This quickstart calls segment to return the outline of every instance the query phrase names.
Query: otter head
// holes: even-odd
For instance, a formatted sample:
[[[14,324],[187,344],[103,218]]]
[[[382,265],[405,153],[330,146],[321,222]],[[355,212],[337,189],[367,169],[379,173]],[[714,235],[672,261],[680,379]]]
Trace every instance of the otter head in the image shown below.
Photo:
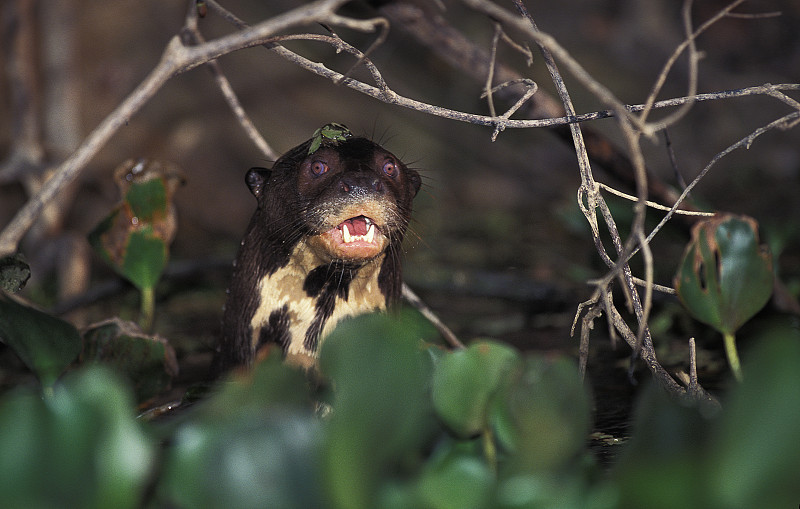
[[[391,245],[399,245],[407,227],[413,198],[419,190],[421,179],[417,172],[406,167],[398,158],[369,139],[349,136],[335,142],[320,143],[312,152],[315,138],[308,140],[279,159],[271,170],[253,168],[246,175],[247,186],[259,201],[259,206],[280,214],[270,214],[269,221],[283,223],[263,226],[287,239],[302,238],[321,264],[339,261],[351,263],[367,262],[380,256]]]

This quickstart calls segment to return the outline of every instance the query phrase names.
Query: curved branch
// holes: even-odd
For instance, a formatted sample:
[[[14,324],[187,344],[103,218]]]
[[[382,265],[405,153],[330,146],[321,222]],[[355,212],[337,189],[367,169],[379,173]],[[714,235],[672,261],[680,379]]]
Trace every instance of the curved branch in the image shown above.
[[[43,186],[40,191],[23,206],[0,234],[0,256],[13,253],[24,235],[44,208],[63,187],[74,181],[86,165],[114,134],[171,78],[206,62],[233,51],[262,44],[278,31],[294,26],[323,20],[348,0],[321,0],[303,6],[255,25],[250,30],[233,34],[198,46],[185,47],[176,35],[168,44],[158,64],[131,94],[93,130],[76,151],[57,168],[53,176]]]

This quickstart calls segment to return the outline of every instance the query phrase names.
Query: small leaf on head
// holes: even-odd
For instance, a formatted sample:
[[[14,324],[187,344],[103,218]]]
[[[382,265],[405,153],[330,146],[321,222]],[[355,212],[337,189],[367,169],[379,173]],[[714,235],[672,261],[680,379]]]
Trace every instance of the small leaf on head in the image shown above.
[[[342,142],[353,136],[352,132],[347,127],[342,124],[334,123],[329,123],[315,131],[312,137],[311,145],[309,147],[308,155],[315,153],[321,146],[335,146],[340,142]]]

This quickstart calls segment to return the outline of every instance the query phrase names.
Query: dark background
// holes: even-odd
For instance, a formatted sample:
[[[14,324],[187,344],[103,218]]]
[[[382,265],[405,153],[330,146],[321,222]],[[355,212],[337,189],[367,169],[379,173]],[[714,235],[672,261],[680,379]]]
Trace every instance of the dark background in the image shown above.
[[[259,47],[224,56],[219,63],[265,139],[281,154],[309,137],[317,127],[335,121],[378,140],[423,175],[424,186],[415,203],[414,219],[406,244],[406,280],[463,339],[492,335],[522,347],[575,354],[578,339],[568,337],[576,305],[592,292],[586,281],[604,274],[585,221],[577,207],[578,170],[572,148],[544,129],[506,130],[492,143],[491,130],[390,106],[304,71]],[[62,227],[22,244],[35,274],[24,295],[46,307],[59,305],[58,284],[47,270],[47,242],[66,234],[82,240],[119,198],[110,173],[125,158],[145,157],[172,161],[183,169],[188,181],[177,195],[179,226],[171,258],[188,270],[189,277],[167,277],[159,288],[155,331],[171,339],[186,367],[184,377],[201,370],[218,333],[229,266],[255,204],[242,179],[248,167],[271,165],[243,133],[204,66],[172,79],[105,147],[81,175]],[[45,80],[39,94],[69,95],[70,111],[42,105],[42,113],[74,127],[47,134],[47,160],[58,162],[122,101],[156,64],[164,47],[182,26],[188,2],[155,0],[83,2],[38,2],[38,17],[56,14],[70,66],[68,91],[55,88]],[[643,103],[665,60],[682,39],[680,3],[672,0],[564,0],[560,2],[527,2],[540,29],[553,35],[592,75],[628,104]],[[753,216],[761,223],[762,235],[778,255],[778,273],[795,299],[800,291],[800,154],[797,130],[768,132],[748,150],[741,149],[722,159],[692,193],[693,203],[706,210],[724,210]],[[782,12],[781,17],[724,19],[699,38],[701,93],[772,83],[800,83],[800,4],[792,0],[746,2],[739,12]],[[750,97],[699,104],[669,132],[678,170],[687,183],[720,151],[765,124],[791,111],[787,105],[769,97]],[[488,114],[480,83],[451,68],[395,27],[372,58],[393,90],[408,97],[463,111]],[[695,334],[708,352],[701,360],[711,377],[725,368],[718,338],[684,316],[673,299],[660,297],[651,324],[664,365],[685,366],[685,338]],[[684,224],[668,227],[655,241],[656,282],[669,285],[689,234]],[[71,318],[83,324],[115,315],[136,319],[137,294],[125,286]],[[489,47],[493,27],[486,18],[448,0],[442,14],[484,49]],[[301,2],[229,0],[223,5],[251,24],[297,6]],[[643,143],[652,177],[678,188],[664,137]],[[553,91],[538,51],[529,69],[520,55],[501,44],[499,60],[536,80],[543,91]],[[8,79],[0,80],[0,160],[11,152],[14,121]],[[353,62],[322,43],[295,42],[286,46],[342,72]],[[5,179],[0,182],[0,225],[5,225],[27,198],[23,184]],[[614,369],[623,384],[628,348],[622,348],[590,364],[590,370]],[[604,108],[568,74],[565,78],[579,113]],[[659,98],[680,97],[686,92],[686,62],[680,60]],[[234,30],[212,14],[199,23],[207,40]],[[697,0],[694,10],[695,25],[713,15],[725,2]],[[629,202],[607,198],[623,231],[631,215]],[[116,278],[93,257],[91,288]],[[373,36],[340,29],[337,33],[360,49],[368,48]],[[590,122],[592,127],[620,144],[614,119]],[[632,192],[597,169],[596,179]],[[14,3],[10,1],[3,9],[5,34]],[[362,4],[349,8],[354,15],[367,16],[369,9]],[[593,345],[607,345],[602,324]],[[36,54],[55,50],[42,43]],[[324,34],[319,26],[307,30]]]

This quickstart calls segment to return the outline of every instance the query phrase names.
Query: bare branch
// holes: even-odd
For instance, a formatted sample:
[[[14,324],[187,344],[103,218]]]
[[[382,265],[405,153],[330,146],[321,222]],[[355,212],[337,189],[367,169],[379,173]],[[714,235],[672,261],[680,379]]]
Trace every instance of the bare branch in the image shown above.
[[[243,108],[230,83],[224,74],[218,61],[212,60],[207,63],[220,90],[234,115],[250,139],[254,144],[268,160],[275,160],[280,156],[270,146],[262,136]],[[193,3],[189,9],[183,32],[185,42],[192,45],[202,44],[206,42],[199,30],[197,24],[197,9]]]
[[[402,286],[402,296],[427,319],[433,324],[442,336],[452,348],[463,349],[464,345],[457,337],[417,295],[413,290],[404,283]]]
[[[638,199],[635,197],[615,189],[612,187],[602,183],[597,183],[601,188],[615,195],[630,201],[636,202]],[[676,209],[672,213],[689,216],[695,216],[710,217],[716,214],[713,212],[706,212],[690,210]],[[646,201],[645,204],[649,207],[657,210],[666,211],[670,211],[674,208],[666,206],[650,201]]]
[[[319,0],[257,24],[248,31],[236,33],[205,44],[189,47],[183,46],[178,37],[174,37],[167,46],[160,61],[140,85],[88,136],[77,150],[57,168],[53,177],[48,180],[38,193],[25,204],[0,234],[0,256],[15,252],[19,242],[43,209],[59,191],[75,179],[86,165],[118,129],[122,126],[172,77],[232,51],[265,43],[276,32],[293,26],[323,20],[347,0]]]

